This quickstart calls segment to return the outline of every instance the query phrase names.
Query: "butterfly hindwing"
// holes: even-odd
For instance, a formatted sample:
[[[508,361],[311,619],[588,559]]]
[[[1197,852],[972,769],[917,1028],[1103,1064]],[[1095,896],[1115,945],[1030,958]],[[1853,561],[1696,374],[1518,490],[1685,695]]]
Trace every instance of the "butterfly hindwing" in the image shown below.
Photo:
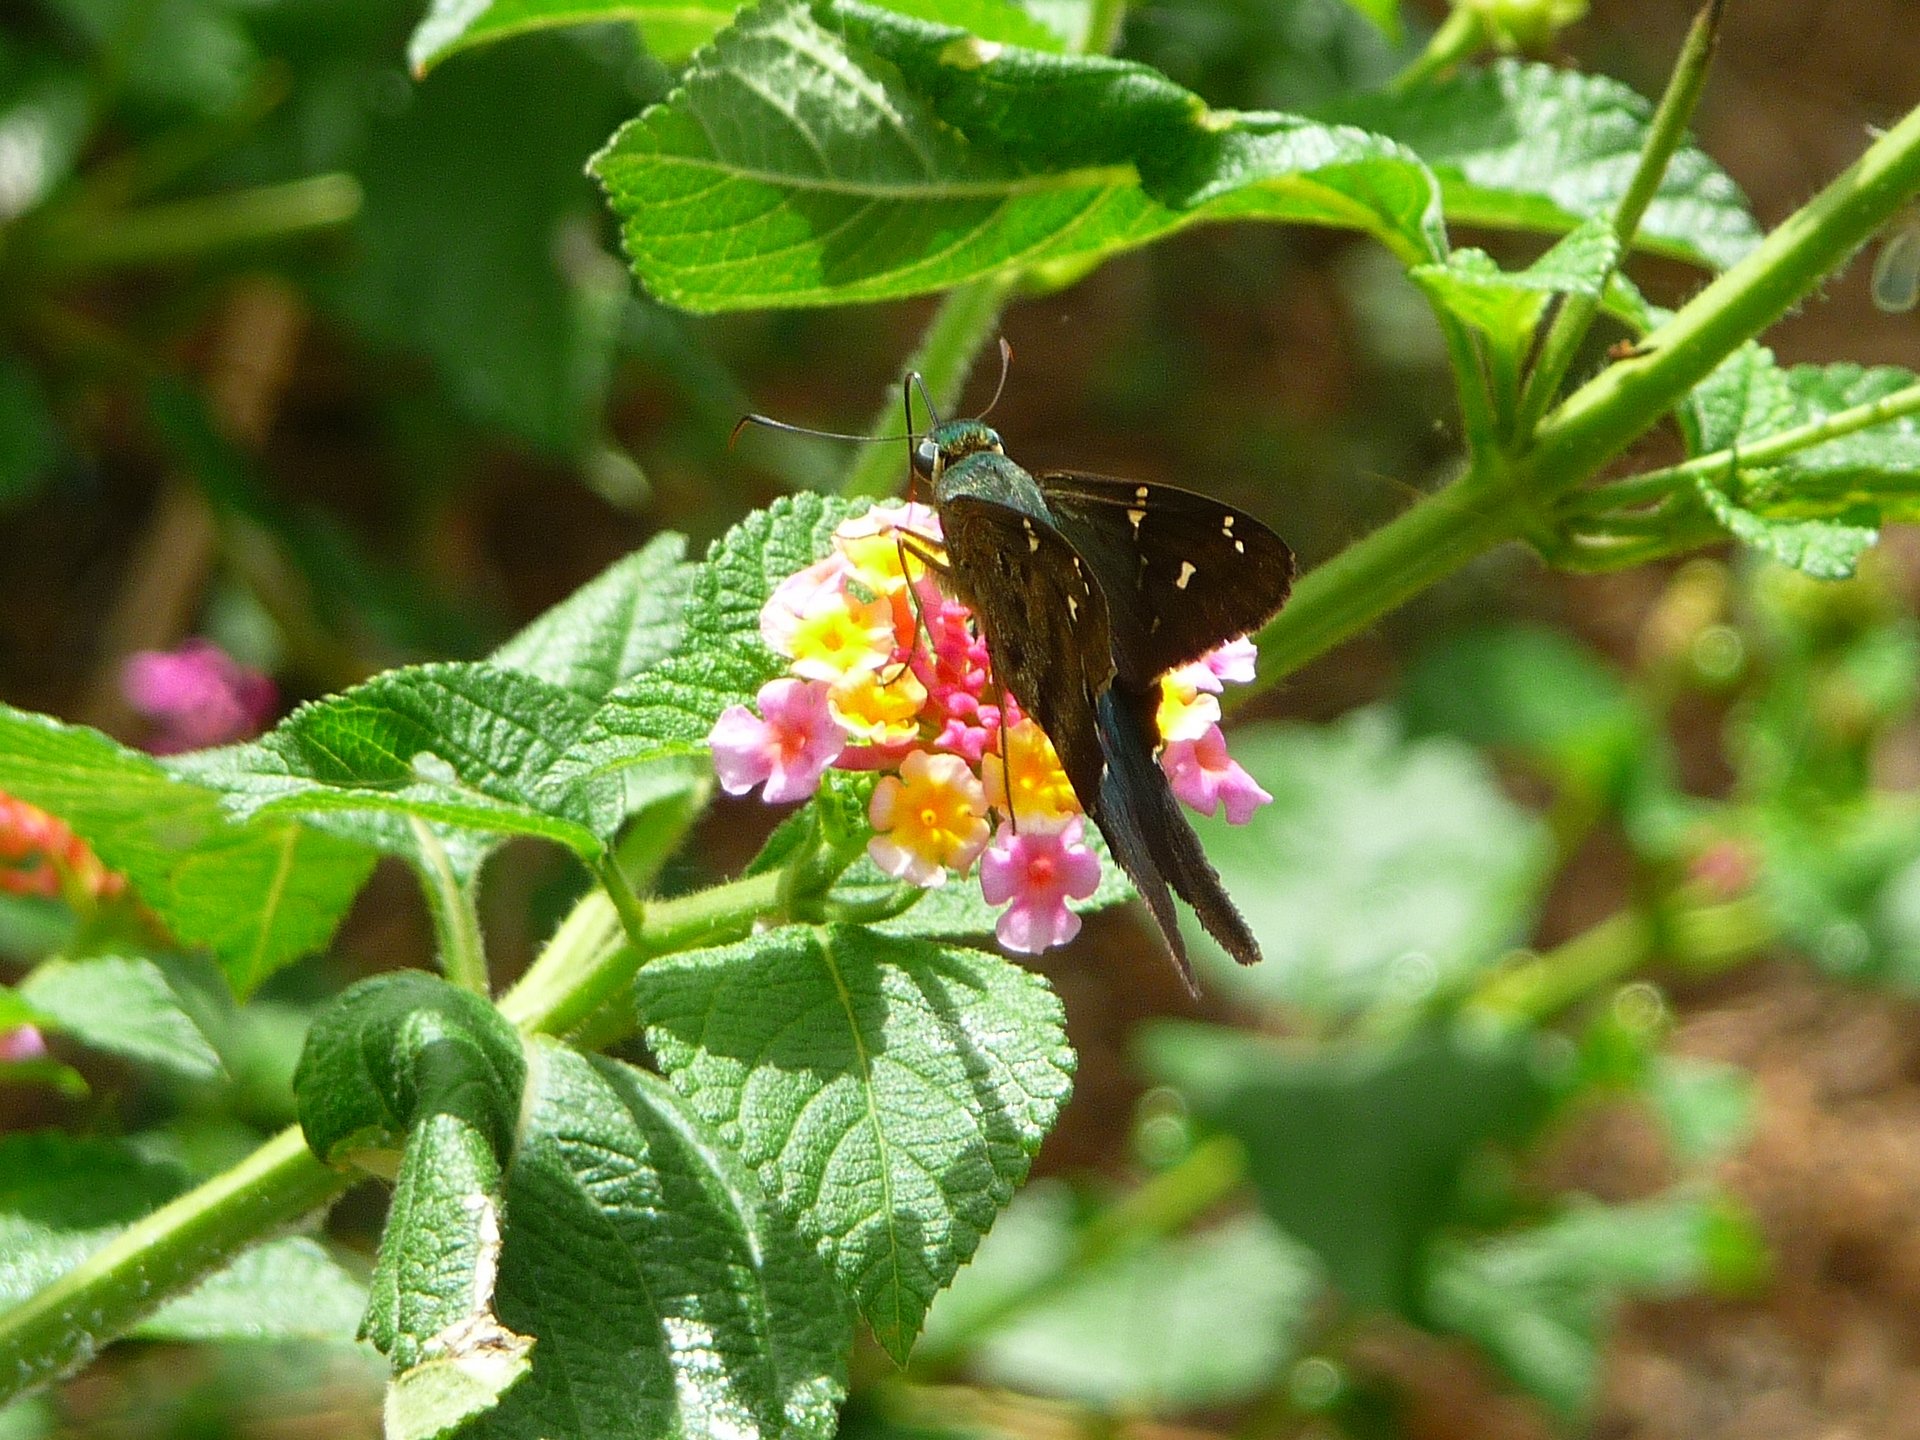
[[[1114,660],[1122,680],[1139,685],[1265,623],[1287,600],[1294,572],[1293,554],[1273,531],[1252,516],[1211,498],[1175,487],[1071,472],[1047,472],[1035,478],[1063,538],[1092,571],[1107,601]]]

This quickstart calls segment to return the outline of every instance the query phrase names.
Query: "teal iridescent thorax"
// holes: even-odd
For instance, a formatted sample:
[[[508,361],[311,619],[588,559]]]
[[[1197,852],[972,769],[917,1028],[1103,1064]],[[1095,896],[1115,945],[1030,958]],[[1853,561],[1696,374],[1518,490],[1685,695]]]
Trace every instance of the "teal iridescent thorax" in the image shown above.
[[[975,418],[938,423],[914,448],[914,463],[921,477],[932,482],[936,506],[964,498],[995,504],[1050,523],[1053,519],[1033,476],[1005,455],[998,432]]]

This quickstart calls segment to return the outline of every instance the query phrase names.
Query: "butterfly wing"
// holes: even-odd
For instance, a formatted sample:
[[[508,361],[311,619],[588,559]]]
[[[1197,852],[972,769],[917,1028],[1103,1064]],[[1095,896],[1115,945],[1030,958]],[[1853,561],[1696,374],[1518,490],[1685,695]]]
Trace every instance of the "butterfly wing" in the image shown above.
[[[1062,536],[1091,570],[1108,603],[1110,635],[1116,667],[1123,682],[1139,686],[1235,637],[1255,631],[1285,604],[1295,572],[1292,552],[1270,528],[1246,513],[1211,498],[1175,487],[1069,472],[1046,472],[1035,477]]]
[[[1114,672],[1106,603],[1073,549],[1049,524],[997,500],[953,494],[940,505],[946,553],[954,588],[980,621],[996,677],[1040,725],[1053,744],[1076,795],[1090,812],[1097,802],[1104,766],[1095,715],[1095,699],[1110,684]]]

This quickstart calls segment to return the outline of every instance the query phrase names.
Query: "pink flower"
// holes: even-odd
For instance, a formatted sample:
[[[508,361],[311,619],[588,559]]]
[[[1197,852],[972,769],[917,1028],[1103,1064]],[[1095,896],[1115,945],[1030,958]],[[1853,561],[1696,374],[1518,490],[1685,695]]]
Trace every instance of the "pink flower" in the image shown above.
[[[46,1058],[49,1049],[41,1032],[33,1024],[23,1024],[10,1029],[0,1031],[0,1064],[21,1063]]]
[[[1200,658],[1198,664],[1203,665],[1220,681],[1232,683],[1248,683],[1254,680],[1256,673],[1257,649],[1251,638],[1244,635],[1226,642]],[[1219,690],[1217,683],[1213,688]]]
[[[1003,826],[981,860],[981,891],[988,904],[1012,902],[997,920],[996,935],[1009,950],[1033,955],[1074,938],[1083,923],[1064,903],[1068,898],[1087,899],[1099,884],[1099,860],[1083,842],[1084,822],[1077,817],[1057,831],[1023,830],[1016,834],[1010,826]]]
[[[1212,816],[1224,805],[1228,822],[1236,825],[1246,823],[1257,808],[1273,799],[1227,752],[1225,738],[1218,724],[1213,724],[1197,739],[1171,740],[1162,751],[1161,762],[1176,796],[1199,813]]]
[[[728,794],[742,794],[764,781],[763,800],[773,804],[805,799],[814,792],[825,769],[839,755],[847,739],[846,731],[831,715],[828,684],[781,677],[762,685],[755,698],[764,720],[742,705],[732,705],[719,716],[709,737],[717,777]]]
[[[277,692],[269,677],[239,663],[211,641],[192,637],[174,651],[140,651],[129,657],[120,675],[123,693],[133,708],[153,722],[154,731],[147,748],[156,753],[172,753],[225,743],[257,734],[270,719],[277,704]]]

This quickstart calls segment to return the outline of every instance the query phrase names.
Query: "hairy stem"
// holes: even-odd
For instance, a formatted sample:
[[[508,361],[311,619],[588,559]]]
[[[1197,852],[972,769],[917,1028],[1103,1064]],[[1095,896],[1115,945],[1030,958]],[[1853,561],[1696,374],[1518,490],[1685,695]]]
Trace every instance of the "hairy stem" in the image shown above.
[[[460,881],[445,850],[430,826],[416,817],[411,817],[411,827],[424,863],[419,874],[435,934],[443,973],[450,982],[484,997],[490,995],[490,983],[480,922],[472,891]]]
[[[1633,176],[1613,215],[1612,227],[1621,260],[1630,252],[1646,211],[1657,194],[1699,102],[1717,42],[1726,0],[1708,0],[1692,23],[1668,85],[1656,111]],[[1567,294],[1543,342],[1540,357],[1525,387],[1514,432],[1516,442],[1524,446],[1548,408],[1600,309],[1605,280],[1594,294]]]
[[[1920,383],[1736,448],[1722,449],[1664,469],[1647,472],[1568,497],[1564,513],[1580,516],[1598,515],[1654,502],[1695,480],[1733,475],[1743,468],[1765,466],[1811,447],[1920,412]]]

